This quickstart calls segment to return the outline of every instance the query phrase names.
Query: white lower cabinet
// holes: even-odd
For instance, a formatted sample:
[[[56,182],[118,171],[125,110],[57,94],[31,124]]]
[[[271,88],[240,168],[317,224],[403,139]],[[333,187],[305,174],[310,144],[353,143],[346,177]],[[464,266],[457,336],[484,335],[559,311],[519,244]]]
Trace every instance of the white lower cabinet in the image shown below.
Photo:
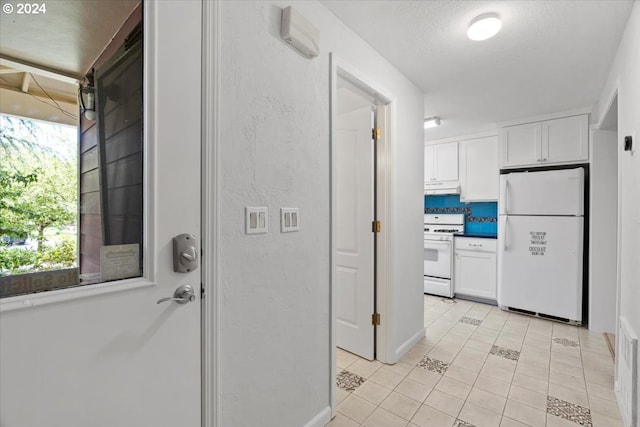
[[[453,276],[454,290],[456,295],[470,296],[490,300],[496,300],[497,269],[496,252],[496,247],[497,243],[496,239],[464,237],[455,237],[454,278]]]

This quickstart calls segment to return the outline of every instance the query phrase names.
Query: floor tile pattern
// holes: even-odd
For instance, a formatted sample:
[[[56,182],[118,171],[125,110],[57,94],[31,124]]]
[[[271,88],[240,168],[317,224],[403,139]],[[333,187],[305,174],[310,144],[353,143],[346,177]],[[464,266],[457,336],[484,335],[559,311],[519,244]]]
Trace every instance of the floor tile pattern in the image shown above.
[[[473,325],[478,326],[482,323],[482,321],[478,319],[467,317],[462,317],[459,322]]]
[[[336,391],[337,415],[327,426],[334,427],[623,427],[613,390],[614,364],[605,338],[584,328],[503,311],[494,306],[462,300],[454,300],[424,295],[424,324],[427,335],[417,343],[393,366],[366,360],[337,348],[336,364],[338,373]],[[480,322],[462,321],[463,317]]]
[[[553,342],[560,344],[564,346],[571,347],[579,347],[579,345],[577,342],[564,338],[555,338],[554,337]]]
[[[512,360],[517,361],[520,355],[520,352],[518,351],[513,350],[494,345],[490,350],[490,354],[496,355],[504,358]]]
[[[589,409],[551,396],[547,396],[547,413],[569,420],[586,427],[593,427],[591,413]]]
[[[425,356],[420,362],[418,362],[417,366],[439,374],[444,374],[450,365],[440,360],[430,358]]]
[[[358,375],[345,370],[344,370],[337,374],[337,380],[336,382],[338,387],[346,391],[351,392],[355,391],[357,388],[365,382],[365,378]]]

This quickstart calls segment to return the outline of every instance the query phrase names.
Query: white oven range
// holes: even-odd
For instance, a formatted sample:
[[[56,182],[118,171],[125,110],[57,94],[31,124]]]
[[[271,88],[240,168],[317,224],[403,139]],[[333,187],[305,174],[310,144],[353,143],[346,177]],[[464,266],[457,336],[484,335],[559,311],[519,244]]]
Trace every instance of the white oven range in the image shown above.
[[[424,253],[423,257],[424,265],[424,293],[452,298],[454,296],[452,283],[453,263],[453,238],[454,234],[464,232],[464,214],[424,214]]]

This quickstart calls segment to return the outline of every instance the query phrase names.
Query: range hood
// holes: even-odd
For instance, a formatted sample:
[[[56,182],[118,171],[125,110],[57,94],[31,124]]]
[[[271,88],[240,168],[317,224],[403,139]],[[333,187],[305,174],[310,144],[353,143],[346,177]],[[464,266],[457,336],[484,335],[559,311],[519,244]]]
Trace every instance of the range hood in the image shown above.
[[[424,194],[427,195],[450,194],[460,194],[460,181],[439,181],[437,182],[424,182]]]

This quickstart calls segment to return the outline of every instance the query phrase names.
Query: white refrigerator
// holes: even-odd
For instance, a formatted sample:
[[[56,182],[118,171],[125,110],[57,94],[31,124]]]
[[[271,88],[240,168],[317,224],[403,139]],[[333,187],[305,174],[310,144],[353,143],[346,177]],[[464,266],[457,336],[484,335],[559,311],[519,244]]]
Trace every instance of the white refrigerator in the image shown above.
[[[500,175],[498,246],[498,304],[502,309],[520,310],[542,316],[549,316],[574,323],[581,323],[582,319],[584,200],[584,170],[580,168],[558,170],[508,173]]]

